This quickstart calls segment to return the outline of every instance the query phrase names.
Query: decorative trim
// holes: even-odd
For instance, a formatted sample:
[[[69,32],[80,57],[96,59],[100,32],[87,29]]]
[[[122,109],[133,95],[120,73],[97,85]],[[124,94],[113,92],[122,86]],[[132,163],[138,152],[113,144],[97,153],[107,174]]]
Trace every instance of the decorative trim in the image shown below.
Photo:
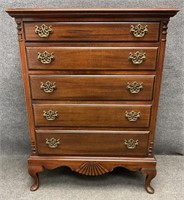
[[[32,191],[38,189],[39,185],[39,180],[38,173],[42,171],[44,170],[42,169],[48,169],[50,170],[55,169],[59,167],[66,166],[70,168],[71,170],[84,175],[93,176],[101,175],[112,171],[117,167],[121,167],[134,171],[139,171],[140,173],[148,175],[145,184],[146,190],[151,193],[153,192],[153,188],[150,187],[150,183],[156,174],[156,161],[154,157],[100,157],[96,157],[88,156],[90,157],[83,156],[77,157],[79,156],[39,156],[33,155],[35,156],[30,156],[28,160],[28,168],[29,174],[33,177],[34,181],[34,183],[31,188]]]
[[[60,139],[52,138],[48,139],[47,137],[46,139],[46,143],[48,146],[48,147],[53,149],[58,147],[59,144],[60,146]]]
[[[16,21],[17,27],[18,41],[22,41],[23,39],[22,25],[22,21],[18,19],[14,20]]]
[[[137,121],[140,117],[140,115],[141,117],[140,112],[136,112],[132,110],[133,111],[128,112],[127,110],[125,113],[125,117],[126,117],[128,121],[133,122]]]
[[[131,138],[132,139],[126,140],[125,138],[124,143],[128,149],[135,149],[136,147],[139,143],[138,144],[139,140],[135,140]]]
[[[42,52],[43,53],[39,52],[38,51],[38,55],[37,59],[43,64],[50,64],[54,59],[54,53],[52,52],[50,53],[46,51]]]
[[[46,93],[52,93],[56,88],[56,83],[54,82],[46,81],[45,83],[41,82],[41,84],[40,88]]]
[[[46,120],[51,121],[55,120],[56,118],[57,116],[58,118],[58,111],[49,110],[47,111],[43,111],[43,117],[47,118],[46,119]]]
[[[148,31],[148,25],[142,26],[144,25],[139,24],[137,25],[131,25],[130,33],[134,35],[133,36],[137,38],[141,38],[145,36],[146,33],[147,35]]]
[[[166,40],[167,35],[168,23],[170,21],[163,21],[162,32],[162,41],[165,42]]]
[[[153,144],[155,143],[151,142],[150,143],[148,150],[148,155],[151,156],[153,155]]]
[[[89,162],[85,162],[81,165],[75,170],[76,172],[84,175],[92,176],[96,176],[104,174],[109,172],[109,170],[108,170],[98,162],[94,161],[87,161]]]
[[[134,53],[130,52],[130,54],[128,58],[128,60],[132,62],[133,64],[138,65],[142,64],[144,62],[146,58],[146,53],[145,52],[141,52],[137,51]]]
[[[38,18],[47,16],[47,18],[68,18],[72,20],[77,18],[75,17],[77,17],[81,20],[88,20],[93,19],[93,21],[95,16],[97,20],[98,21],[108,17],[111,21],[117,21],[117,16],[118,14],[118,19],[123,20],[124,20],[128,18],[134,19],[132,18],[145,18],[145,15],[148,15],[150,17],[147,19],[151,20],[151,18],[155,18],[155,20],[158,18],[165,18],[174,16],[180,10],[176,9],[156,9],[158,8],[152,9],[129,9],[127,10],[126,8],[122,9],[105,9],[107,8],[99,9],[76,9],[78,10],[70,9],[41,9],[35,8],[34,10],[30,8],[30,9],[19,8],[17,9],[6,9],[6,11],[9,15],[13,17],[28,18],[34,18],[32,17]]]
[[[131,92],[129,93],[135,94],[139,93],[141,90],[142,88],[143,90],[143,82],[138,83],[138,82],[135,81],[131,83],[127,82],[127,89]]]
[[[36,145],[34,141],[31,142],[32,152],[34,154],[36,154]]]
[[[40,26],[36,25],[35,28],[35,32],[38,36],[42,38],[46,38],[50,36],[49,35],[53,33],[52,26],[53,25],[46,26],[48,25],[43,24]]]

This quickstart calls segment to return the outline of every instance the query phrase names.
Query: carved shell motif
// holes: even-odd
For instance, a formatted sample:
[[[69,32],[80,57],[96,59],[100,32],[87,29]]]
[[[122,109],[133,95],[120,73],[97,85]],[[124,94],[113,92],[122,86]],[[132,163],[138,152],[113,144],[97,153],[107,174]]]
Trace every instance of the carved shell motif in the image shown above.
[[[84,175],[92,176],[96,176],[101,175],[109,172],[108,171],[108,170],[99,163],[94,161],[88,161],[90,162],[86,162],[82,164],[79,168],[75,170],[76,172]]]

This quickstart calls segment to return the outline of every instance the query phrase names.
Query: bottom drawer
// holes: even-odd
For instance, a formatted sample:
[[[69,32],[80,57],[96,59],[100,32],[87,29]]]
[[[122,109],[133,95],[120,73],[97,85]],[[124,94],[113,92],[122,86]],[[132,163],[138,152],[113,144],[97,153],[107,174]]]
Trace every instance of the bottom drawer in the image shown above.
[[[64,155],[87,156],[87,155],[94,156],[143,156],[147,154],[147,149],[148,137],[149,131],[109,131],[79,130],[37,130],[36,133],[38,154],[43,155]]]

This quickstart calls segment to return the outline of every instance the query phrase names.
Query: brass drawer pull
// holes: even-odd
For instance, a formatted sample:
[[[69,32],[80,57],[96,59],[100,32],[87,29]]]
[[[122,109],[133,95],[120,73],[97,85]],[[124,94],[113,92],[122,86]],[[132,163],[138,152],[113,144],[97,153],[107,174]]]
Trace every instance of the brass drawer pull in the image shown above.
[[[131,25],[130,33],[134,35],[133,36],[137,38],[141,38],[145,36],[146,33],[148,33],[148,25],[142,26],[144,25],[139,24],[137,25]]]
[[[57,111],[49,110],[47,111],[43,111],[43,117],[47,118],[46,119],[46,120],[51,121],[56,119],[57,116],[58,118],[58,112]]]
[[[38,55],[37,59],[43,64],[50,64],[54,59],[54,53],[52,53],[54,52],[50,53],[46,51],[42,52],[43,53],[39,52],[38,51]]]
[[[59,144],[60,146],[60,139],[51,138],[51,139],[46,138],[46,145],[47,143],[48,147],[54,149],[52,148],[57,148],[58,146]]]
[[[128,139],[130,140],[124,140],[124,143],[128,149],[135,149],[138,144],[138,140]]]
[[[137,121],[140,117],[140,112],[136,112],[132,110],[131,112],[126,111],[125,113],[125,117],[129,120],[127,121],[133,122]]]
[[[35,32],[38,36],[42,38],[47,38],[52,32],[53,34],[53,30],[52,27],[51,29],[52,25],[47,26],[44,24],[43,24],[40,26],[36,25],[35,28]]]
[[[45,83],[41,82],[41,84],[40,88],[46,93],[51,93],[56,89],[56,85],[55,84],[57,83],[53,82],[47,81]]]
[[[146,53],[145,52],[141,52],[137,51],[134,53],[130,52],[130,54],[128,58],[128,60],[132,62],[133,64],[138,65],[143,63],[143,62],[146,58]]]
[[[135,81],[131,83],[127,82],[127,89],[129,89],[130,93],[135,94],[139,93],[141,90],[142,88],[143,90],[143,83],[141,83],[143,82],[139,83]]]

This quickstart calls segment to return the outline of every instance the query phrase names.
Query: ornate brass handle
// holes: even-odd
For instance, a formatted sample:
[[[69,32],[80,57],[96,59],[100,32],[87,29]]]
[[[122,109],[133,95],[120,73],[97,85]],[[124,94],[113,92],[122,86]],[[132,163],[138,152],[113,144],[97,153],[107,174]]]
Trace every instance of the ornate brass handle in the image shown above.
[[[132,110],[131,112],[126,111],[125,113],[125,117],[126,117],[128,121],[133,122],[137,121],[140,117],[140,112],[136,112]]]
[[[41,84],[40,88],[46,93],[51,93],[56,89],[56,85],[55,84],[57,83],[53,82],[47,81],[45,83],[41,82]]]
[[[131,83],[127,82],[127,89],[129,89],[130,93],[135,94],[139,93],[141,90],[142,88],[143,90],[143,83],[141,83],[143,82],[139,83],[135,81]]]
[[[141,52],[137,51],[134,53],[130,52],[130,54],[128,58],[128,60],[132,62],[133,64],[138,65],[143,63],[143,62],[146,58],[146,53],[145,52]]]
[[[56,118],[57,116],[58,118],[58,111],[49,110],[47,111],[43,111],[43,117],[47,118],[46,119],[46,120],[51,121],[55,120]]]
[[[51,138],[51,139],[46,138],[46,144],[47,144],[49,148],[57,148],[58,146],[59,144],[60,146],[60,139]]]
[[[35,33],[38,34],[39,37],[44,38],[48,37],[52,32],[53,34],[53,31],[51,27],[53,26],[51,25],[47,26],[44,24],[43,24],[40,26],[36,25],[35,28]]]
[[[52,53],[54,52],[50,53],[46,51],[42,52],[43,53],[39,52],[38,51],[38,55],[37,59],[43,64],[50,64],[54,59],[54,53]]]
[[[134,35],[133,36],[137,38],[141,38],[145,36],[146,33],[148,33],[148,25],[143,26],[140,24],[136,25],[131,25],[130,33]]]
[[[138,140],[128,139],[130,140],[124,140],[124,144],[126,145],[128,149],[135,149],[138,144]]]

